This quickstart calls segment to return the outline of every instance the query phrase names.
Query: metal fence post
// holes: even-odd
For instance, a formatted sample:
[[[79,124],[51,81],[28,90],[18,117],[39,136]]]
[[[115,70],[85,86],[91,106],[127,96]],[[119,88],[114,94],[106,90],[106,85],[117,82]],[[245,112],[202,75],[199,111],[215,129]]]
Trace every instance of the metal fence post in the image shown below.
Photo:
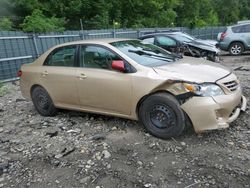
[[[33,43],[35,48],[36,56],[36,58],[39,57],[39,53],[36,40],[36,34],[32,34]]]
[[[114,27],[112,34],[113,32],[113,38],[116,38],[116,31]]]
[[[138,39],[141,35],[141,34],[140,30],[137,30],[137,37]]]

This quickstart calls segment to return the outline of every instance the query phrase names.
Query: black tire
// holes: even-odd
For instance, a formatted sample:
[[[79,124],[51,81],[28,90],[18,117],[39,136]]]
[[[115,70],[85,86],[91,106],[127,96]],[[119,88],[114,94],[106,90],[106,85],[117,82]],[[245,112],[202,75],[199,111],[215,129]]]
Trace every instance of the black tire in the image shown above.
[[[56,107],[54,106],[53,102],[48,93],[45,89],[39,86],[36,86],[32,91],[31,95],[33,103],[37,111],[43,116],[54,116],[57,112],[58,111]]]
[[[237,55],[241,55],[244,51],[244,45],[242,43],[238,42],[234,42],[230,45],[229,49],[229,53],[232,55],[236,56]]]
[[[172,95],[164,93],[158,93],[149,97],[140,105],[139,112],[139,119],[143,125],[144,125],[148,132],[155,136],[163,139],[167,139],[173,137],[179,136],[184,131],[185,127],[185,116],[177,100]]]

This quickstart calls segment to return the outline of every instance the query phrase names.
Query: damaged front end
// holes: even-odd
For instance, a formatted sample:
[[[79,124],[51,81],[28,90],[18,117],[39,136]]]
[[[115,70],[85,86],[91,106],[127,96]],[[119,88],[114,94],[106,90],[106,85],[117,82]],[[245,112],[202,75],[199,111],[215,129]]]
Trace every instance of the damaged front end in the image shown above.
[[[218,62],[219,60],[219,50],[217,49],[211,48],[213,49],[205,49],[199,46],[195,46],[191,44],[184,44],[183,47],[183,54],[187,56],[195,57],[200,58],[204,58],[210,61],[214,62]]]
[[[173,83],[166,88],[170,92],[174,94],[180,103],[181,107],[191,122],[196,133],[200,133],[209,130],[227,128],[231,122],[235,120],[239,115],[241,111],[246,111],[246,98],[242,94],[241,88],[239,84],[233,88],[232,85],[227,85],[230,79],[230,83],[237,78],[232,74],[227,77],[220,80],[215,83],[194,83],[182,81],[172,81]]]

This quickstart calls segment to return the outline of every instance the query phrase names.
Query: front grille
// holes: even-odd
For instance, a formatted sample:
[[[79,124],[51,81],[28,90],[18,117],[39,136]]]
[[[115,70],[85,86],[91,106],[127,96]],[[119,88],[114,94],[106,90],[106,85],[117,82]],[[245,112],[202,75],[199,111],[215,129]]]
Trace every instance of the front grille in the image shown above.
[[[223,83],[225,87],[229,89],[229,90],[233,92],[233,91],[237,90],[237,89],[239,85],[236,81],[229,81],[231,82],[227,82]]]

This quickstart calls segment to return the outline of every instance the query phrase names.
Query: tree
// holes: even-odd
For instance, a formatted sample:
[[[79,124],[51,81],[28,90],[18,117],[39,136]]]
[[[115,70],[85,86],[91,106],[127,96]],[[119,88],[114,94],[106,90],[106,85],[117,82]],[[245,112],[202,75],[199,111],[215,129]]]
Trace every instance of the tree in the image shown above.
[[[221,25],[233,24],[242,19],[240,16],[240,7],[241,1],[237,0],[214,0],[214,8],[218,15],[219,21]]]
[[[31,15],[30,16],[26,16],[22,25],[21,25],[24,31],[29,32],[42,32],[57,31],[61,32],[62,31],[66,28],[63,27],[64,23],[64,19],[61,19],[54,17],[49,18],[44,15],[41,10],[35,9]]]
[[[7,31],[8,31],[12,30],[13,23],[12,22],[9,18],[5,17],[3,18],[1,18],[0,21],[0,30]]]
[[[224,25],[231,24],[244,19],[250,19],[250,0],[167,0],[96,0],[26,0],[0,0],[0,16],[8,17],[10,16],[16,15],[15,20],[11,17],[14,22],[14,28],[18,27],[21,23],[25,22],[26,30],[34,30],[35,26],[31,28],[27,26],[27,19],[29,20],[33,17],[36,21],[38,18],[39,28],[42,23],[49,26],[35,29],[38,31],[44,31],[46,27],[50,30],[58,30],[58,27],[64,27],[69,30],[76,30],[80,29],[80,19],[82,20],[84,29],[96,29],[113,28],[113,23],[116,22],[120,23],[116,27],[128,28],[155,27],[185,26],[190,28],[207,26]],[[34,10],[41,10],[39,14]],[[47,23],[41,20],[45,19]],[[35,11],[37,15],[33,15]],[[56,23],[56,27],[52,26]],[[52,22],[54,24],[47,24]]]

